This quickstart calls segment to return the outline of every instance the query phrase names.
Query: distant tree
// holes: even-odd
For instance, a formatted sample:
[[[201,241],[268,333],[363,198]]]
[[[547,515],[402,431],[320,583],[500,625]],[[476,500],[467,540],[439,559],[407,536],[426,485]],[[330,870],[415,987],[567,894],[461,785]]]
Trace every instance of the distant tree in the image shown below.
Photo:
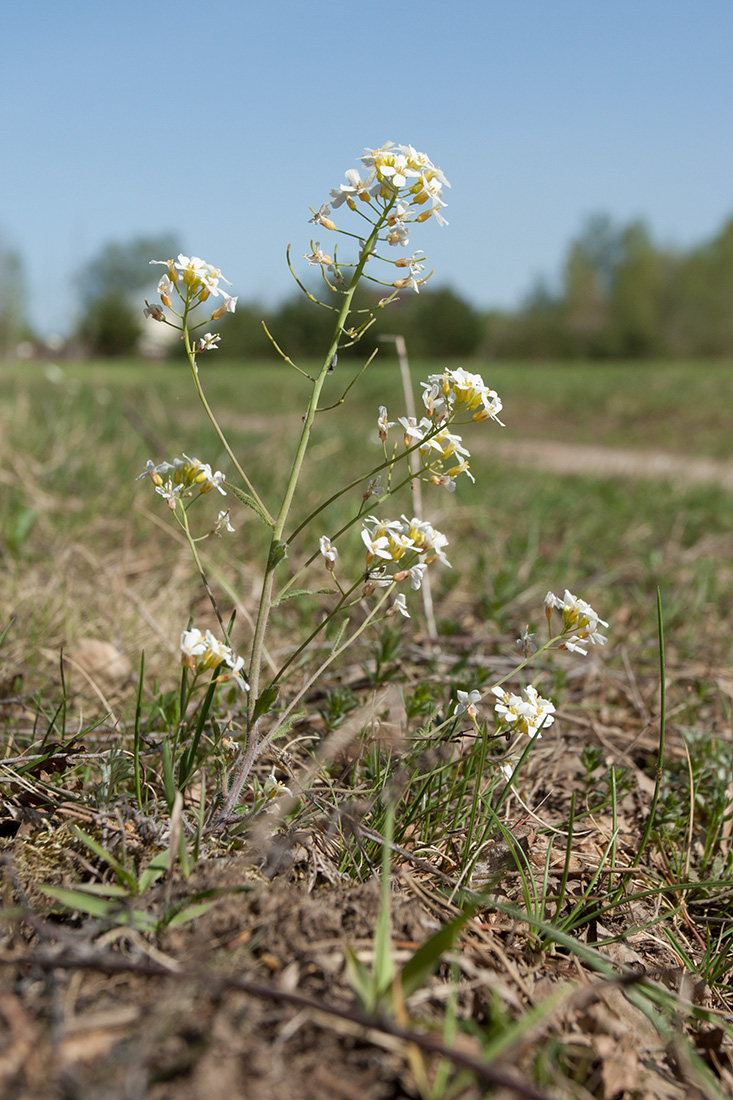
[[[609,353],[608,329],[610,313],[610,298],[614,275],[621,250],[620,234],[605,215],[595,215],[587,221],[580,234],[570,245],[564,266],[562,322],[566,338],[566,353],[585,358],[603,356]]]
[[[82,343],[92,354],[103,357],[131,356],[135,354],[142,329],[140,310],[131,305],[128,299],[118,294],[111,293],[91,301],[78,326],[78,336]]]
[[[484,334],[484,323],[480,313],[449,287],[439,287],[434,290],[422,289],[418,296],[411,292],[404,292],[398,305],[390,307],[380,323],[386,325],[389,317],[389,331],[405,335],[411,357],[441,358],[470,357],[477,353]]]
[[[644,223],[637,220],[626,227],[621,234],[618,259],[613,274],[610,295],[610,310],[608,347],[612,354],[622,357],[635,358],[657,355],[666,350],[660,316],[663,288],[670,271],[668,259],[654,244]]]
[[[174,235],[166,234],[155,237],[139,237],[127,243],[110,242],[80,271],[78,279],[82,308],[77,334],[91,354],[105,356],[129,355],[134,353],[142,328],[142,293],[156,282],[163,269],[150,268],[150,259],[169,259],[181,250]]]
[[[19,254],[7,248],[0,237],[0,358],[6,358],[13,355],[20,340],[30,335],[26,317],[26,301],[25,284],[22,261]]]

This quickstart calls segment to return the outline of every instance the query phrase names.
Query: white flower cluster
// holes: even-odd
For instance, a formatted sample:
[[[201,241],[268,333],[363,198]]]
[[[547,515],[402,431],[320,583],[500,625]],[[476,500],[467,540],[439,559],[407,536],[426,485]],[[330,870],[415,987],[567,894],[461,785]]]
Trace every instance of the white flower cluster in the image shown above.
[[[377,199],[389,205],[385,239],[392,246],[405,246],[409,243],[410,228],[413,223],[425,221],[432,216],[441,225],[448,224],[442,213],[442,208],[446,205],[442,198],[443,186],[451,187],[440,168],[435,166],[427,155],[417,151],[411,145],[399,145],[389,142],[377,149],[365,148],[360,159],[367,172],[364,178],[358,169],[348,169],[345,174],[347,182],[330,191],[330,204],[324,203],[310,221],[329,230],[337,229],[331,217],[331,205],[335,211],[345,203],[353,210],[357,210],[357,203],[372,205]],[[409,274],[394,284],[397,289],[409,288],[419,291],[418,275],[423,268],[417,253],[397,261],[397,267],[409,268]],[[309,263],[323,263],[331,258],[318,259],[318,244]]]
[[[195,489],[201,494],[205,494],[216,488],[222,495],[227,495],[223,487],[225,475],[220,471],[213,472],[210,466],[194,457],[190,458],[184,454],[182,458],[176,458],[173,463],[163,462],[156,465],[149,459],[144,470],[135,480],[150,477],[155,487],[155,491],[165,499],[171,508],[175,508],[177,500],[183,496],[192,494]],[[164,480],[166,474],[170,476]]]
[[[504,427],[498,415],[502,408],[502,402],[495,391],[487,387],[480,375],[471,373],[462,368],[451,370],[446,369],[443,373],[429,376],[428,381],[421,383],[423,390],[423,399],[428,415],[438,423],[468,411],[474,421],[481,421],[491,418]]]
[[[210,296],[222,298],[222,304],[211,313],[211,320],[220,320],[226,313],[235,311],[238,298],[227,294],[219,285],[220,281],[232,285],[222,276],[221,271],[196,256],[188,257],[180,253],[176,259],[148,261],[153,265],[164,265],[168,272],[160,278],[157,289],[164,307],[172,308],[172,296],[175,290],[181,302],[195,306],[207,300]],[[146,298],[144,316],[160,322],[168,322],[163,308],[156,303],[150,305]],[[215,349],[220,336],[207,333],[197,345],[196,351]]]
[[[229,646],[221,642],[208,630],[203,634],[195,628],[181,632],[180,647],[183,665],[191,669],[202,668],[214,670],[222,665],[226,666],[218,678],[220,681],[233,680],[244,691],[249,691],[249,686],[242,673],[244,659],[235,655]]]
[[[562,600],[549,591],[545,599],[546,613],[549,621],[553,610],[560,610],[563,618],[563,632],[572,635],[561,642],[561,648],[586,656],[588,643],[602,645],[606,644],[607,638],[598,631],[599,625],[608,628],[608,622],[601,620],[592,607],[585,601],[575,596],[566,589]]]
[[[430,481],[435,485],[442,486],[452,493],[455,489],[457,476],[464,472],[472,482],[476,482],[470,471],[468,461],[471,453],[463,445],[461,436],[448,431],[447,426],[437,431],[434,423],[426,417],[422,417],[419,423],[412,417],[399,417],[398,422],[404,429],[403,443],[406,449],[420,443],[418,450],[430,472]],[[381,437],[382,425],[394,426],[382,418],[382,407],[380,407],[380,417],[378,422]],[[454,456],[455,463],[446,468],[445,463]]]
[[[167,275],[162,277],[158,289],[162,296],[170,297],[170,291],[180,281],[193,292],[197,292],[200,300],[203,301],[211,295],[215,297],[221,295],[227,304],[228,311],[233,312],[237,299],[226,294],[219,286],[220,280],[230,286],[230,281],[222,276],[221,271],[196,256],[188,257],[180,253],[176,259],[148,261],[153,265],[162,265],[167,267]]]
[[[362,538],[367,550],[367,563],[371,564],[374,560],[397,562],[408,554],[418,555],[421,560],[418,564],[426,566],[437,560],[450,567],[443,548],[448,544],[447,538],[429,523],[415,518],[409,519],[404,515],[398,520],[387,520],[372,516],[367,517],[362,528]],[[421,584],[417,583],[412,586],[418,589]]]
[[[525,698],[495,686],[492,690],[498,701],[494,705],[495,712],[502,724],[508,727],[511,732],[520,733],[531,738],[541,737],[540,729],[549,727],[554,721],[555,708],[552,702],[540,696],[531,684],[523,689]]]

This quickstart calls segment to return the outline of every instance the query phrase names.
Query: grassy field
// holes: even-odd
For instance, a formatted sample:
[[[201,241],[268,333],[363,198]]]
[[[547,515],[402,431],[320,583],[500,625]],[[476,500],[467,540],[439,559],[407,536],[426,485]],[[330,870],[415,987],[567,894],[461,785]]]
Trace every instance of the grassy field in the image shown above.
[[[200,699],[182,716],[179,635],[189,621],[217,625],[185,542],[148,480],[134,481],[146,463],[191,453],[231,476],[230,462],[201,411],[186,366],[125,363],[0,366],[0,631],[5,630],[0,678],[6,931],[2,947],[9,1040],[0,1051],[2,1083],[17,1096],[195,1097],[217,1093],[267,1100],[285,1090],[307,1097],[717,1097],[733,1089],[733,859],[732,654],[733,596],[731,497],[720,485],[583,473],[563,476],[498,458],[492,441],[557,441],[729,462],[733,372],[728,364],[472,365],[503,398],[506,429],[489,422],[464,431],[476,484],[464,479],[455,494],[425,487],[425,516],[448,536],[452,568],[433,573],[437,639],[428,632],[418,592],[407,596],[412,618],[371,630],[305,694],[289,726],[259,761],[234,828],[209,830],[241,721],[237,691],[224,687],[211,711]],[[507,787],[488,698],[475,727],[453,714],[457,690],[488,690],[520,661],[515,639],[545,629],[544,596],[567,588],[590,602],[609,623],[608,644],[583,657],[547,652],[510,686],[532,683],[557,706],[557,716]],[[204,389],[245,471],[271,508],[284,485],[308,390],[288,368],[205,361]],[[371,367],[343,405],[319,416],[290,530],[338,488],[380,460],[375,418],[382,403],[393,420],[405,412],[397,368],[387,362]],[[225,622],[235,612],[234,647],[249,653],[268,530],[230,494],[233,535],[201,544],[204,567]],[[320,616],[330,597],[310,594],[277,607],[269,647],[274,667],[283,662]],[[290,547],[287,568],[299,569],[360,505],[360,488],[331,505]],[[334,641],[333,635],[293,663],[273,713],[284,708]],[[365,564],[357,533],[339,545],[343,574],[356,577]],[[299,796],[266,803],[263,784],[272,771]],[[340,364],[322,403],[338,402],[353,374]],[[665,681],[660,674],[657,591],[664,619]],[[442,364],[413,364],[414,388]],[[324,587],[322,563],[306,572],[307,588]],[[415,512],[409,489],[391,511]],[[95,667],[101,651],[119,661]]]

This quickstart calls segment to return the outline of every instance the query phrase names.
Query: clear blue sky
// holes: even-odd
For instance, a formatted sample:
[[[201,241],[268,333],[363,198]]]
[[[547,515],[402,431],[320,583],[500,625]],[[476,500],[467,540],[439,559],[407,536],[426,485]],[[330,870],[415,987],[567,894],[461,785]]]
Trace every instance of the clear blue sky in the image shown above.
[[[556,275],[568,241],[588,214],[602,211],[621,221],[644,216],[659,241],[684,246],[710,237],[733,211],[733,3],[727,0],[613,0],[503,0],[340,3],[292,0],[151,3],[74,0],[4,1],[2,15],[3,66],[0,99],[0,238],[24,258],[32,314],[40,331],[64,330],[75,307],[74,274],[105,242],[174,229],[186,250],[220,267],[242,297],[272,303],[291,289],[283,255],[289,241],[296,257],[309,250],[308,206],[319,207],[366,146],[407,142],[426,152],[451,180],[447,229],[428,223],[409,245],[425,249],[437,282],[449,282],[478,306],[515,304],[539,274]]]

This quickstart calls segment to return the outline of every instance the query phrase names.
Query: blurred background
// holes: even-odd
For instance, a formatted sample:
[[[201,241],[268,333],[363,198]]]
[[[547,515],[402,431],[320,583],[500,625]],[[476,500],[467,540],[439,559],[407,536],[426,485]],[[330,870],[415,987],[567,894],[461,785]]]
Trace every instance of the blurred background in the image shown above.
[[[155,291],[147,261],[184,251],[220,267],[240,299],[236,316],[227,318],[226,356],[263,359],[270,351],[259,322],[264,315],[290,354],[318,354],[324,345],[317,314],[296,289],[284,260],[288,243],[301,276],[315,228],[307,222],[366,147],[394,140],[424,150],[449,178],[447,228],[429,222],[414,239],[434,275],[418,296],[408,293],[390,315],[390,330],[404,333],[414,356],[550,359],[725,357],[733,354],[733,152],[731,137],[733,6],[721,0],[694,6],[682,0],[618,0],[614,5],[590,5],[579,0],[478,2],[350,5],[282,0],[161,5],[40,2],[4,9],[4,73],[0,127],[4,163],[0,181],[0,354],[4,359],[164,354],[141,310],[142,297]]]

